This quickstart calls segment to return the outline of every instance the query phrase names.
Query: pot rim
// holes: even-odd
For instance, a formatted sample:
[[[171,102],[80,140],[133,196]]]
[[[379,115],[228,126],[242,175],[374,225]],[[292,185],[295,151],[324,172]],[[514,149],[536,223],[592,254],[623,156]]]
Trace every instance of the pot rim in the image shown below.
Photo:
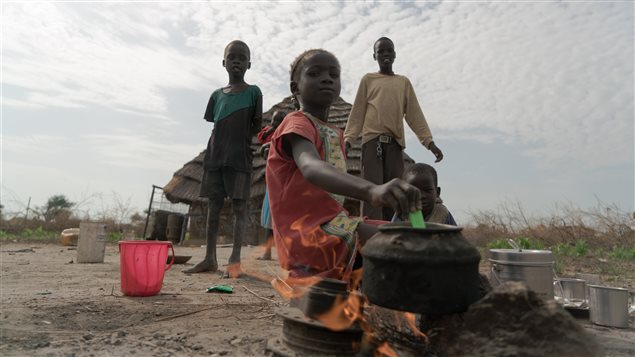
[[[586,282],[584,279],[576,278],[574,278],[558,277],[553,279],[556,281],[565,282],[575,282],[586,283]]]
[[[506,249],[489,249],[489,261],[492,263],[504,265],[523,266],[553,266],[554,262],[554,258],[552,252],[548,250],[528,250]]]
[[[614,287],[607,286],[595,285],[588,284],[587,286],[590,288],[600,289],[607,290],[613,290],[630,292],[630,290],[626,288]]]

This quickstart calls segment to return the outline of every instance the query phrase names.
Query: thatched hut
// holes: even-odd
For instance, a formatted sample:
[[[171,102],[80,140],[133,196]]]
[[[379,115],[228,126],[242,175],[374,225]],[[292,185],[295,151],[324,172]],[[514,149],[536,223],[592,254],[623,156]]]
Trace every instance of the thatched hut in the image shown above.
[[[165,196],[173,203],[179,202],[190,205],[190,238],[205,238],[205,217],[207,210],[207,201],[198,196],[203,173],[203,159],[205,151],[203,151],[174,173],[173,177],[163,188]],[[259,238],[262,240],[264,233],[260,227],[260,213],[265,190],[265,169],[266,159],[255,153],[253,161],[252,183],[249,208],[249,226],[245,242],[249,244],[258,244]],[[332,105],[329,114],[329,121],[344,130],[352,105],[340,98]],[[353,143],[347,157],[347,172],[357,176],[361,175],[361,141]],[[232,213],[230,208],[231,202],[228,200],[222,214],[219,242],[230,240],[232,227]],[[273,112],[278,110],[289,112],[295,110],[290,96],[283,99],[283,101],[275,105],[263,114],[263,125],[270,125]],[[347,199],[344,206],[352,215],[358,215],[360,211],[359,206],[359,201],[352,199]],[[254,152],[260,147],[255,137],[251,145]],[[404,159],[407,165],[413,161],[404,153]]]

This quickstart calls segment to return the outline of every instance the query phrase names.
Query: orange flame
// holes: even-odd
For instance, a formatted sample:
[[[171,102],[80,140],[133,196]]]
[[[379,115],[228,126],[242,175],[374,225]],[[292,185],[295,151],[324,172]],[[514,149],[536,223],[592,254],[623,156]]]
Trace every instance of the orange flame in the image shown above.
[[[419,337],[425,342],[428,343],[428,339],[427,335],[418,329],[416,325],[415,315],[413,313],[405,312],[404,315],[406,321],[409,327],[414,334]]]
[[[238,278],[241,274],[241,263],[239,262],[237,263],[231,263],[226,266],[227,272],[229,276],[233,279],[234,279]]]
[[[384,356],[391,357],[398,357],[397,353],[389,346],[387,342],[383,342],[380,346],[376,348],[374,355],[374,357],[380,357]]]
[[[351,327],[354,323],[362,318],[362,309],[363,299],[361,295],[351,292],[347,299],[337,296],[330,310],[316,317],[316,319],[329,329],[336,331],[340,331]]]

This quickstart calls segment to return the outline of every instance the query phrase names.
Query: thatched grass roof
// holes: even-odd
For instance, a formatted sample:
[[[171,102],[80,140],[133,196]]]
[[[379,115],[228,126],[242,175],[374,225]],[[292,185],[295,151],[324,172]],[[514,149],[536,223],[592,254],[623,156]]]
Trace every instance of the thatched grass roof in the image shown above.
[[[205,151],[204,150],[174,173],[173,177],[163,188],[166,197],[173,203],[182,202],[190,205],[196,201],[204,201],[198,196],[203,173],[203,159]],[[253,168],[251,198],[261,200],[265,190],[265,166],[266,162],[264,158],[257,154],[253,158]],[[328,120],[340,128],[345,128],[352,105],[341,98],[336,101],[331,107]],[[347,172],[359,177],[361,173],[361,141],[353,143],[347,157]],[[263,125],[270,125],[272,113],[278,110],[287,112],[295,111],[290,96],[283,99],[283,101],[275,105],[263,114]],[[251,146],[253,151],[257,151],[259,144],[254,136]],[[404,153],[404,160],[408,163],[414,162]],[[350,200],[345,206],[355,205],[356,200]]]

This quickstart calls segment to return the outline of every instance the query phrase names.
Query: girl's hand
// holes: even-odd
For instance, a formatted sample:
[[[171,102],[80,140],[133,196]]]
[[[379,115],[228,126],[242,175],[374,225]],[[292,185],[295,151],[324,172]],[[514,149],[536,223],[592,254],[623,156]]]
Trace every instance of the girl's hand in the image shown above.
[[[422,208],[420,191],[415,187],[398,178],[396,178],[382,185],[376,185],[370,189],[369,196],[370,198],[369,203],[375,206],[388,206],[399,212],[411,212],[423,209]]]

